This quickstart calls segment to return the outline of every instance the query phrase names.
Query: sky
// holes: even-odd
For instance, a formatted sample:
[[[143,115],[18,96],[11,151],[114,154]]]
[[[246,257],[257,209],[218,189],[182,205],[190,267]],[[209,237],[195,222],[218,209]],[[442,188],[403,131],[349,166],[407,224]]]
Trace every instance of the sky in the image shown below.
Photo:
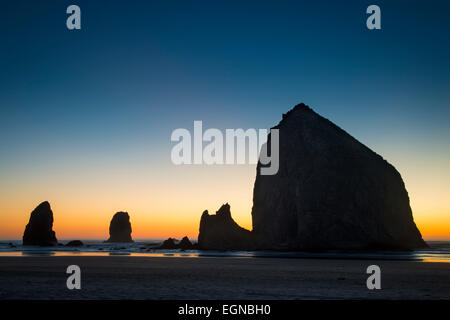
[[[205,208],[212,214],[224,203],[230,203],[232,215],[241,226],[251,229],[251,212],[255,165],[174,165],[169,157],[174,143],[170,141],[172,130],[179,128],[193,129],[193,120],[203,120],[203,128],[270,128],[279,122],[281,115],[302,101],[387,159],[401,173],[408,191],[415,221],[425,239],[450,239],[450,36],[449,3],[444,1],[248,1],[16,1],[2,1],[0,18],[0,239],[21,239],[30,213],[41,201],[50,201],[54,215],[54,229],[58,238],[108,238],[108,225],[116,211],[129,211],[134,238],[197,237],[200,217]],[[75,3],[81,8],[81,30],[68,30],[66,8]],[[381,30],[368,30],[366,8],[375,3],[381,8]]]

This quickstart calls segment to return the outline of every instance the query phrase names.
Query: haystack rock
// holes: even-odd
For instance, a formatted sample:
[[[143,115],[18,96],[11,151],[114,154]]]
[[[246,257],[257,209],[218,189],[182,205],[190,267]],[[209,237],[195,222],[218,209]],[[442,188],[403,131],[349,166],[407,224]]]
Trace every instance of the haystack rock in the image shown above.
[[[215,215],[209,215],[207,209],[203,212],[200,223],[200,227],[198,239],[198,248],[204,250],[237,250],[250,249],[252,243],[251,238],[251,232],[241,227],[231,218],[230,206],[227,202],[217,211]]]
[[[299,104],[286,114],[275,129],[279,129],[279,172],[274,175],[261,175],[260,171],[262,164],[258,163],[253,199],[252,217],[253,227],[252,234],[259,248],[280,250],[325,249],[409,249],[422,248],[427,246],[414,222],[407,192],[403,181],[398,171],[384,159],[334,124],[316,113],[306,105]],[[269,134],[268,145],[272,141]]]
[[[38,205],[31,213],[29,221],[25,229],[23,237],[23,245],[32,245],[49,246],[53,246],[57,244],[55,233],[52,229],[53,225],[53,213],[50,206],[49,202],[45,201]]]
[[[127,212],[117,212],[113,217],[110,223],[109,232],[111,237],[105,242],[133,242],[131,235],[132,231],[130,220],[130,218]]]
[[[354,250],[407,250],[428,247],[414,223],[408,195],[403,181],[398,171],[384,159],[334,124],[316,113],[304,104],[299,104],[283,116],[282,120],[274,129],[279,129],[279,171],[273,175],[261,175],[261,162],[257,166],[257,174],[254,187],[252,217],[253,229],[251,233],[237,225],[231,217],[229,204],[222,206],[216,215],[209,215],[207,211],[203,213],[200,224],[199,249],[233,250],[248,249],[290,250],[326,250],[331,249]],[[268,150],[271,150],[271,135],[268,136]]]

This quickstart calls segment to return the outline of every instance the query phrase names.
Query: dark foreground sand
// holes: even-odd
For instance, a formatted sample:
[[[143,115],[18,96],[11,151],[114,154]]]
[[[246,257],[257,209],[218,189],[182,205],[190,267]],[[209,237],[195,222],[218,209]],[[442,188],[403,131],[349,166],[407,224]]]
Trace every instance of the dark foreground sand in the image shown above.
[[[208,258],[126,257],[63,257],[0,257],[0,299],[450,299],[450,264],[401,261],[344,260],[312,259],[247,258],[212,257]],[[380,265],[382,272],[382,290],[368,290],[366,286],[366,267],[372,264]],[[82,290],[68,290],[66,286],[66,267],[73,264],[79,265],[82,271]]]

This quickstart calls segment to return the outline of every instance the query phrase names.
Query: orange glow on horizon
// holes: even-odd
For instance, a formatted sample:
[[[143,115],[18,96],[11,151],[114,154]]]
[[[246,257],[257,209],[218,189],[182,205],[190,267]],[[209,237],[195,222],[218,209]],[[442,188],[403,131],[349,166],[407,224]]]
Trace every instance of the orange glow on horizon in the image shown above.
[[[53,229],[58,239],[107,239],[109,235],[109,224],[115,212],[124,211],[129,212],[132,229],[132,237],[136,239],[166,238],[171,237],[180,238],[185,236],[196,239],[198,235],[200,218],[204,210],[208,210],[213,215],[223,203],[230,202],[232,215],[236,222],[245,228],[251,228],[251,213],[253,183],[256,171],[254,166],[241,166],[237,168],[230,166],[200,168],[196,167],[186,170],[182,167],[171,166],[172,171],[162,176],[155,176],[152,172],[150,178],[139,172],[139,178],[116,179],[124,182],[120,184],[113,183],[117,174],[108,175],[102,183],[84,184],[83,178],[76,177],[75,182],[69,181],[63,186],[60,181],[48,181],[44,187],[39,180],[19,190],[12,188],[0,188],[0,239],[21,239],[31,212],[42,201],[49,200],[54,216]],[[147,181],[159,181],[153,184]],[[239,186],[230,189],[230,185]],[[242,180],[251,181],[243,184]],[[215,175],[213,180],[211,172]]]
[[[164,239],[169,237],[180,238],[187,236],[191,239],[196,239],[198,235],[200,218],[203,210],[197,210],[178,215],[174,213],[165,213],[153,215],[140,212],[129,212],[133,231],[132,234],[133,239]],[[96,213],[88,213],[92,218],[88,220],[80,219],[81,215],[76,212],[66,210],[52,205],[52,209],[54,213],[54,222],[53,229],[56,233],[57,239],[107,239],[109,236],[109,223],[115,211]],[[436,215],[428,220],[419,214],[415,216],[415,222],[425,240],[450,240],[450,226],[446,220],[441,218],[443,215]],[[22,215],[16,215],[7,223],[0,223],[0,231],[1,239],[21,239],[25,226],[29,218],[29,212],[25,211]],[[238,224],[251,231],[251,217],[250,210],[246,212],[238,212],[232,208],[232,214]],[[210,215],[216,211],[209,209]]]
[[[0,182],[0,239],[21,239],[31,211],[41,202],[46,200],[50,202],[54,215],[54,229],[58,239],[107,239],[109,235],[109,224],[114,213],[126,210],[130,215],[133,239],[159,239],[171,237],[180,238],[184,236],[194,239],[198,236],[200,218],[203,211],[207,209],[211,215],[223,204],[227,202],[231,205],[231,213],[236,222],[244,228],[251,230],[251,213],[254,181],[256,172],[255,166],[169,166],[155,172],[139,168],[127,173],[104,169],[103,172],[84,170],[82,175],[58,176],[41,176],[29,177],[20,183],[13,179]],[[428,181],[423,177],[412,174],[404,178],[409,193],[415,222],[425,240],[450,240],[450,203],[444,195],[446,190],[450,190],[447,180],[441,180],[440,189],[433,189],[433,181]],[[402,172],[411,172],[406,168],[402,168]]]

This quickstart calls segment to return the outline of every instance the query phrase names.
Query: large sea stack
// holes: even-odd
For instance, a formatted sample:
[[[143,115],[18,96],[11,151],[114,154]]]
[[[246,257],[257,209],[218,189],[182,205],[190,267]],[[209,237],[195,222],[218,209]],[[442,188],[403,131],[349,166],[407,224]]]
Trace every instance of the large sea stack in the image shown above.
[[[384,159],[334,124],[316,113],[306,105],[300,104],[283,116],[282,121],[273,129],[279,129],[279,172],[274,175],[260,175],[261,162],[257,167],[257,173],[254,189],[252,214],[253,234],[260,248],[297,250],[308,249],[409,249],[427,247],[414,223],[408,195],[403,181],[398,171]],[[268,144],[270,147],[271,139],[269,134]]]
[[[282,117],[281,122],[272,129],[279,129],[279,171],[273,175],[261,175],[261,162],[257,166],[257,173],[254,189],[252,215],[253,229],[251,233],[239,227],[231,218],[228,205],[221,208],[215,216],[209,216],[207,212],[203,213],[200,225],[199,244],[200,249],[253,249],[286,250],[326,250],[331,249],[354,250],[407,250],[427,247],[414,223],[408,195],[403,181],[398,171],[384,159],[334,124],[316,113],[304,104],[299,104]],[[268,136],[267,149],[271,150],[271,135]]]
[[[200,227],[198,239],[198,248],[204,250],[241,250],[248,249],[251,245],[251,232],[242,228],[231,218],[230,206],[227,202],[217,211],[215,215],[209,215],[207,209],[203,212],[200,223]]]
[[[23,236],[23,245],[53,246],[57,244],[55,233],[52,229],[53,225],[53,213],[50,206],[49,202],[45,201],[38,205],[31,213],[29,221],[25,229]]]
[[[133,242],[131,235],[132,230],[129,216],[127,212],[117,212],[113,217],[110,223],[109,231],[110,237],[106,242]]]

